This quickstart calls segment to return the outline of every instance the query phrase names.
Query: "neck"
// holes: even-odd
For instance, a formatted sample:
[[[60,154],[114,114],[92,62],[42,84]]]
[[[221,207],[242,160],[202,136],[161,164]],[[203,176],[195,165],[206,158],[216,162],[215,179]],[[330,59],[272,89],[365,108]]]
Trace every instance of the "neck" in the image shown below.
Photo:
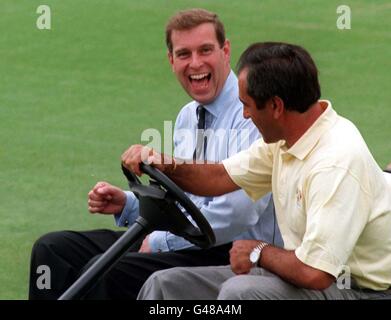
[[[318,100],[307,111],[303,113],[288,111],[285,118],[286,120],[284,126],[285,136],[285,140],[288,148],[292,147],[305,133],[314,123],[321,115],[325,109]]]

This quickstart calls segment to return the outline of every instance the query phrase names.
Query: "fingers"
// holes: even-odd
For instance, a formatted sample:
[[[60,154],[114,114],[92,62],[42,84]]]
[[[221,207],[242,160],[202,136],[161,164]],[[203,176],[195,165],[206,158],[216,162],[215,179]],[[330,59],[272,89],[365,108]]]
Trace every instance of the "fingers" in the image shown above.
[[[99,201],[106,200],[111,200],[112,198],[113,188],[115,188],[108,183],[106,182],[98,182],[88,194],[88,199]]]
[[[104,187],[99,187],[95,190],[94,195],[98,196],[99,197],[108,201],[110,201],[113,197],[113,191],[114,191],[112,187],[106,186],[102,186]]]
[[[106,182],[98,182],[88,194],[88,208],[89,212],[93,213],[102,212],[108,204],[108,202],[112,199],[112,195],[110,193],[110,189],[111,185]]]
[[[92,189],[88,194],[88,209],[91,213],[95,213],[114,214],[121,212],[126,204],[126,196],[125,192],[121,189],[106,182],[98,182]]]
[[[90,191],[88,194],[88,199],[90,200],[97,201],[101,201],[105,200],[108,201],[112,199],[112,197],[111,195],[101,194],[99,188],[99,191]]]
[[[146,163],[153,165],[155,167],[161,171],[164,172],[164,164],[167,163],[172,163],[172,159],[170,157],[163,155],[165,154],[160,154],[157,152],[153,150],[152,149],[152,153],[149,155]]]
[[[88,200],[88,203],[89,207],[94,208],[100,208],[105,207],[108,203],[109,202],[105,200],[101,201]]]
[[[141,176],[141,171],[139,167],[139,165],[141,162],[141,145],[136,145],[132,146],[123,153],[121,157],[122,164],[128,169],[133,172],[138,176]]]
[[[107,205],[107,202],[103,201],[104,202],[94,202],[88,201],[88,211],[91,213],[100,213],[104,211]]]
[[[259,241],[251,240],[237,240],[233,242],[233,245],[230,251],[230,263],[232,271],[236,274],[245,274],[249,273],[252,267],[252,263],[250,262],[249,257],[250,253],[255,246],[259,243]]]
[[[122,154],[121,159],[123,165],[138,176],[142,176],[142,172],[140,168],[140,163],[145,162],[143,163],[151,164],[155,158],[158,158],[157,153],[151,148],[147,146],[139,145],[133,145]]]
[[[88,195],[88,208],[89,212],[94,213],[103,212],[108,203],[108,200],[107,200],[103,197],[92,191],[90,191]]]
[[[105,188],[105,187],[109,186],[109,184],[105,182],[98,182],[92,189],[89,194],[89,196],[94,194],[97,196],[99,195],[103,195],[104,194],[100,191],[98,194],[98,190]]]

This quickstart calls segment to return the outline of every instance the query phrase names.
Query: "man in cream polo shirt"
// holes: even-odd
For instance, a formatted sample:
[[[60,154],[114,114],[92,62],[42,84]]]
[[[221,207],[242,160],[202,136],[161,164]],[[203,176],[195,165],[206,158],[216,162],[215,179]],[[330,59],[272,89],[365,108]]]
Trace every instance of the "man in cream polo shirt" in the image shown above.
[[[251,118],[262,134],[264,140],[258,140],[248,149],[218,164],[193,165],[187,164],[157,164],[162,155],[153,154],[150,159],[184,189],[202,195],[216,195],[242,188],[254,201],[272,189],[278,222],[285,245],[282,250],[261,240],[240,240],[235,242],[230,252],[230,267],[212,267],[180,268],[157,272],[149,278],[140,292],[139,299],[356,299],[377,298],[391,293],[391,189],[387,182],[387,177],[375,162],[357,128],[334,111],[329,101],[319,100],[320,92],[316,66],[308,53],[302,47],[281,43],[260,43],[250,46],[242,55],[239,62],[239,85],[244,117]],[[141,155],[136,146],[123,156],[123,163],[137,173]],[[337,279],[342,274],[344,281]]]

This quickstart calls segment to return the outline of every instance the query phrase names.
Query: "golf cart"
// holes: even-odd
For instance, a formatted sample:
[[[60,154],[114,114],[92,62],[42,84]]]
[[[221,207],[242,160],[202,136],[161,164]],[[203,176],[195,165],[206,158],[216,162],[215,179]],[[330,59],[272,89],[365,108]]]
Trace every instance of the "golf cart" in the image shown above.
[[[122,165],[122,170],[128,181],[130,189],[136,196],[139,200],[139,209],[140,213],[134,224],[94,263],[84,272],[76,282],[72,285],[60,296],[59,300],[82,299],[95,283],[100,279],[115,265],[134,243],[138,241],[154,230],[161,230],[168,231],[184,238],[194,244],[202,248],[207,248],[211,246],[215,243],[215,236],[211,227],[200,211],[181,189],[160,171],[153,167],[142,163],[140,166],[142,171],[150,177],[149,185],[143,185],[136,175]],[[184,208],[194,221],[196,226],[187,218],[179,206]]]

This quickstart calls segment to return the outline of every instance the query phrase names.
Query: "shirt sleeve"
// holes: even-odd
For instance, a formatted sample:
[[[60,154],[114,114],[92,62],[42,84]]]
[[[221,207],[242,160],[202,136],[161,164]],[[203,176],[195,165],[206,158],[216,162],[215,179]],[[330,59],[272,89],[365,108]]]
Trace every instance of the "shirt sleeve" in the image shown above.
[[[133,224],[139,215],[139,202],[135,195],[131,192],[129,191],[125,191],[126,197],[126,203],[121,213],[114,215],[115,221],[117,226],[122,227],[127,227],[130,223],[130,225]]]
[[[326,272],[337,278],[351,254],[358,239],[368,220],[370,209],[370,200],[369,191],[362,188],[360,183],[355,176],[350,173],[347,168],[331,167],[319,171],[308,178],[307,186],[303,191],[304,199],[307,210],[307,215],[306,228],[302,243],[295,251],[297,258],[306,264],[312,267]]]
[[[272,186],[273,155],[269,147],[261,138],[251,145],[249,149],[243,151],[227,159],[223,160],[223,164],[227,172],[235,184],[236,184],[246,192],[250,198],[255,201],[257,200],[267,193],[271,191]]]

